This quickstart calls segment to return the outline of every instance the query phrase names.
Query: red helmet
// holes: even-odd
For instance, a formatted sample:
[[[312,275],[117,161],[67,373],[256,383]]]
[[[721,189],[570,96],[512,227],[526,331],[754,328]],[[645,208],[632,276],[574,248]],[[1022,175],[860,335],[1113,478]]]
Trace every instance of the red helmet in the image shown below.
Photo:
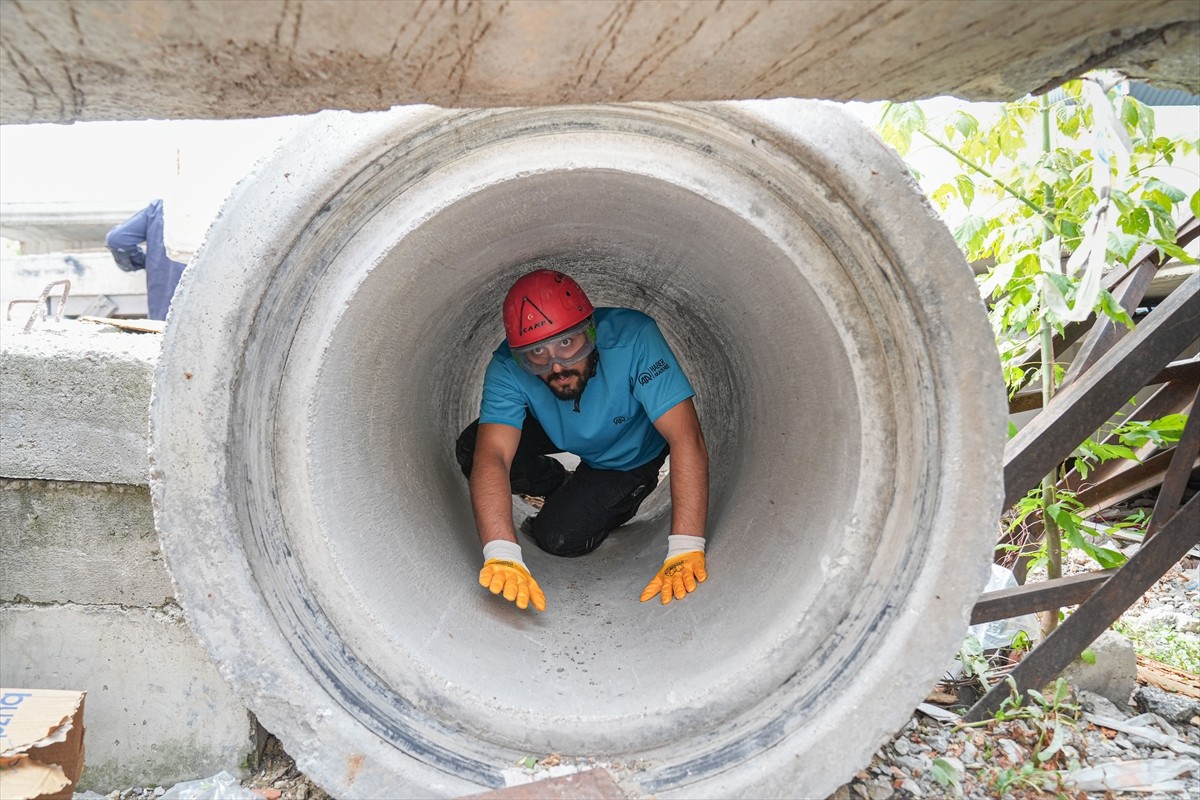
[[[508,344],[512,348],[521,348],[543,340],[575,327],[594,314],[594,307],[578,284],[570,277],[558,271],[542,269],[524,275],[513,284],[504,301],[503,315]]]

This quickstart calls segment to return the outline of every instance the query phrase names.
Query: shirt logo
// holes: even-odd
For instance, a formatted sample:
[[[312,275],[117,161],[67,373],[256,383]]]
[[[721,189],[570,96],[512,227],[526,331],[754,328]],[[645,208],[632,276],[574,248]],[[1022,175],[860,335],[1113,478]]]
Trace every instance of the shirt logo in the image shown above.
[[[626,418],[623,416],[614,417],[613,422],[614,425],[620,425],[626,422]]]
[[[665,372],[670,368],[665,359],[661,359],[656,362],[646,371],[639,373],[637,380],[640,385],[646,385],[658,376]]]

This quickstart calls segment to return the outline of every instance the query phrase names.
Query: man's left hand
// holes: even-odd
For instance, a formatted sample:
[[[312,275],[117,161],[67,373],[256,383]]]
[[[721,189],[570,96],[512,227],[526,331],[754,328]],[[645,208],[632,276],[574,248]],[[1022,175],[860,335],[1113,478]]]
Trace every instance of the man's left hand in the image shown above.
[[[646,587],[640,598],[642,603],[658,594],[663,605],[669,604],[673,598],[681,600],[689,593],[695,590],[698,584],[706,581],[705,555],[703,551],[691,551],[666,559],[662,567]]]

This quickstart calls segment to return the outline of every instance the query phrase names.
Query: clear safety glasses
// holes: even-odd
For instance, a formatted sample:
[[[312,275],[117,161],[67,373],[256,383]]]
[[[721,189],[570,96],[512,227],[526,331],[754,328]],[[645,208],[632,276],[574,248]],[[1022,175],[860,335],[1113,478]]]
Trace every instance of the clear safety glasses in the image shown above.
[[[551,372],[555,363],[565,368],[575,365],[592,353],[595,348],[595,330],[593,321],[589,318],[579,325],[563,333],[529,346],[512,350],[513,357],[524,370],[537,375],[543,375]]]

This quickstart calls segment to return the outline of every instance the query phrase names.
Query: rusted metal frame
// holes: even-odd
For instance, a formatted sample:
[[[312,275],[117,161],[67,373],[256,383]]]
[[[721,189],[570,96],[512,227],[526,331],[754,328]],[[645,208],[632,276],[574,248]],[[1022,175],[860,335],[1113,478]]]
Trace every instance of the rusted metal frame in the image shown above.
[[[1191,403],[1193,394],[1200,381],[1193,382],[1180,380],[1164,384],[1136,409],[1136,417],[1140,419],[1154,419],[1171,414],[1182,413]],[[1088,477],[1085,483],[1100,484],[1121,473],[1137,467],[1138,463],[1125,459],[1116,459],[1096,465]],[[1085,482],[1076,471],[1071,470],[1060,486],[1073,491],[1080,491]],[[1153,457],[1154,445],[1150,444],[1138,450],[1138,456],[1144,461]],[[1111,434],[1102,441],[1110,444],[1115,438]]]
[[[1191,276],[1128,335],[1124,337],[1076,381],[1054,397],[1044,410],[1007,444],[1005,462],[1005,508],[1010,507],[1045,475],[1059,464],[1086,438],[1093,433],[1156,374],[1193,341],[1200,321],[1200,272]]]
[[[1117,570],[1109,569],[1075,575],[988,592],[980,596],[972,611],[970,624],[975,625],[1002,619],[1007,619],[1025,614],[1079,604],[1083,602]]]
[[[1147,383],[1148,386],[1178,382],[1187,384],[1200,383],[1200,356],[1172,362]],[[1042,405],[1042,392],[1038,390],[1025,391],[1017,393],[1009,401],[1009,413],[1013,414],[1040,409]]]
[[[1200,494],[1196,494],[1163,524],[1156,535],[1150,539],[1044,640],[1021,660],[1010,674],[1019,692],[1043,688],[1052,680],[1181,558],[1196,543],[1200,526]],[[967,721],[980,721],[994,714],[1009,693],[1008,683],[997,683],[964,715]]]
[[[1155,536],[1161,526],[1160,520],[1165,520],[1171,517],[1179,507],[1190,475],[1200,452],[1200,419],[1195,412],[1200,400],[1200,387],[1192,398],[1191,410],[1180,439],[1174,449],[1175,453],[1162,484],[1154,509],[1152,517],[1145,534],[1145,540]]]
[[[1097,315],[1096,319],[1086,335],[1065,374],[1060,389],[1072,382],[1115,344],[1128,331],[1106,315]],[[1126,313],[1132,315],[1148,289],[1159,267],[1158,261],[1152,257],[1142,260],[1114,294],[1114,298]]]
[[[1077,493],[1076,498],[1084,507],[1079,516],[1087,517],[1126,499],[1137,495],[1162,483],[1173,460],[1175,448],[1159,452],[1128,470],[1122,471],[1102,482]]]

